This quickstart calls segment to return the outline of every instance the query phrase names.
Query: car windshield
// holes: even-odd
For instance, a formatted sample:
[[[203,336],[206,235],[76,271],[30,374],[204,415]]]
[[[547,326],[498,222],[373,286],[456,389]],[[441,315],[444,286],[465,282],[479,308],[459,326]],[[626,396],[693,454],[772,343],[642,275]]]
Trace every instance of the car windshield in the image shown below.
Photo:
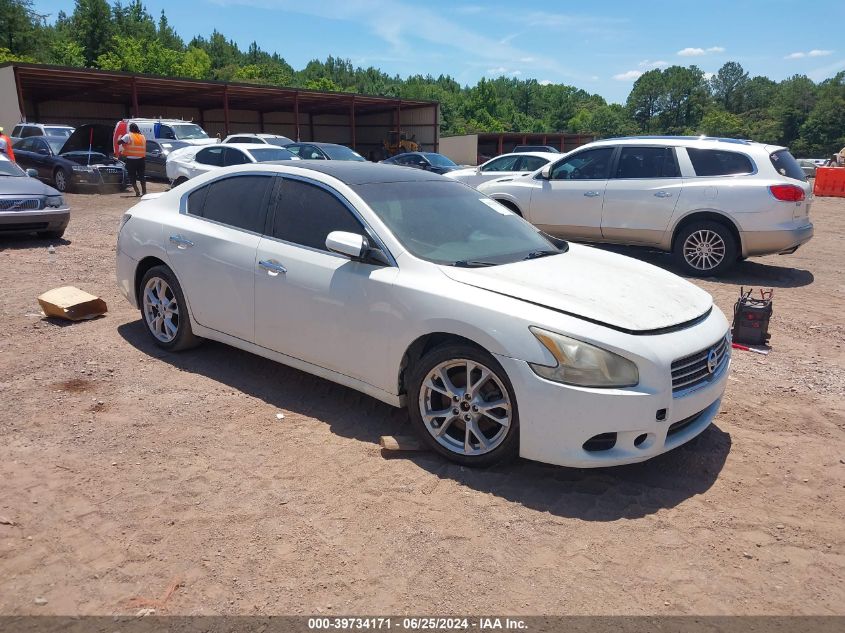
[[[447,167],[456,166],[455,163],[445,156],[435,153],[427,153],[423,155],[432,165],[442,167]]]
[[[361,161],[365,161],[365,159],[358,153],[344,146],[337,145],[335,146],[322,146],[321,148],[331,159],[336,160]]]
[[[417,257],[438,264],[472,267],[510,263],[545,254],[555,254],[562,251],[534,227],[495,201],[458,182],[419,181],[413,182],[378,183],[357,185],[353,188],[373,210],[407,250]]]
[[[169,124],[173,131],[177,139],[187,140],[196,139],[204,139],[209,138],[205,131],[197,125],[193,124]]]
[[[26,176],[26,174],[15,164],[10,161],[6,160],[0,160],[0,176],[10,176],[15,177]]]
[[[268,147],[248,150],[248,153],[252,155],[256,162],[263,162],[283,160],[289,160],[294,158],[294,154],[280,147]]]
[[[51,149],[54,154],[59,154],[64,144],[61,140],[48,140],[47,142]]]
[[[50,136],[62,137],[66,138],[70,137],[73,131],[73,128],[59,127],[44,127],[45,135]]]

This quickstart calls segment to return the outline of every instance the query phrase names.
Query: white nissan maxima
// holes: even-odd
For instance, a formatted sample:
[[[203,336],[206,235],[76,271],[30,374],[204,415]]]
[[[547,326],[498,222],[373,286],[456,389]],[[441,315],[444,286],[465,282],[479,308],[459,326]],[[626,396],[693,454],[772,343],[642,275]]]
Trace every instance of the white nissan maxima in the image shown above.
[[[425,171],[365,163],[317,162],[243,165],[202,175],[166,193],[148,195],[124,216],[117,242],[117,279],[123,295],[138,308],[153,343],[167,350],[182,350],[205,338],[217,340],[356,389],[397,407],[407,406],[412,423],[432,449],[463,465],[483,465],[514,456],[567,466],[598,467],[642,461],[683,444],[701,433],[718,413],[730,366],[728,322],[707,293],[677,276],[637,260],[548,237],[514,213],[467,186]]]

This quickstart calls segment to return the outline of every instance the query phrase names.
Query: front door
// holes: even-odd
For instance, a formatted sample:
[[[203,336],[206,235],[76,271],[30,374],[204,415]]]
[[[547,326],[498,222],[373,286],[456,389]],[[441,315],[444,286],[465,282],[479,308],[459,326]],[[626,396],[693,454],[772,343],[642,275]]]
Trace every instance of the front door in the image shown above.
[[[552,165],[549,180],[539,179],[539,186],[532,190],[531,200],[526,219],[548,233],[566,238],[589,240],[601,238],[602,205],[611,161],[614,151],[614,147],[599,147],[578,152]]]
[[[198,324],[250,342],[254,342],[254,272],[257,248],[265,226],[268,206],[275,179],[272,174],[240,174],[215,180],[187,195],[182,210],[163,236],[166,241],[169,260],[181,284],[194,319]]]
[[[293,177],[284,177],[268,234],[259,244],[255,267],[255,313],[256,343],[266,348],[346,375],[383,388],[390,386],[378,385],[384,359],[388,357],[391,288],[398,271],[397,267],[358,262],[328,251],[325,245],[326,236],[334,230],[369,235],[360,220],[337,192],[317,182]]]
[[[605,240],[623,243],[650,245],[659,245],[683,191],[683,183],[674,151],[671,147],[626,147],[621,148],[614,172],[608,182],[605,192],[602,219],[602,234]]]

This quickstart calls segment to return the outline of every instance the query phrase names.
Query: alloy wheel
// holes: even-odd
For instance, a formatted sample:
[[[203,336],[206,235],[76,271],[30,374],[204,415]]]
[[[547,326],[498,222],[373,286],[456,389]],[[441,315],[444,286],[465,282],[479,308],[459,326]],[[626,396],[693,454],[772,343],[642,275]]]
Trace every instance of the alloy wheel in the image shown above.
[[[683,246],[683,255],[685,260],[692,268],[702,271],[712,270],[719,266],[725,258],[726,246],[722,237],[714,231],[708,229],[696,230],[688,236]]]
[[[143,312],[145,321],[152,334],[161,342],[168,343],[176,338],[179,328],[179,308],[175,293],[166,281],[160,277],[151,277],[147,282],[143,291]]]
[[[65,192],[67,188],[67,179],[65,174],[63,170],[60,169],[56,171],[54,181],[55,179],[55,188],[61,192]]]
[[[500,446],[507,436],[512,417],[512,406],[508,392],[502,381],[491,369],[480,363],[466,359],[454,359],[440,363],[431,369],[422,384],[419,396],[419,409],[425,428],[438,443],[452,453],[469,456],[486,454]]]

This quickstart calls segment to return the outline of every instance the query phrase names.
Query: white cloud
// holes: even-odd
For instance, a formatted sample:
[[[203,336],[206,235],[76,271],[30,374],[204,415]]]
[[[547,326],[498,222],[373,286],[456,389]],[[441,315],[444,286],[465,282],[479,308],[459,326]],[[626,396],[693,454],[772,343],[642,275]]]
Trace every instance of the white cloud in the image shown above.
[[[704,49],[705,48],[688,47],[678,51],[676,54],[679,56],[685,57],[702,56],[713,53],[723,53],[726,49],[720,46],[715,46]]]
[[[703,78],[708,81],[710,81],[715,75],[715,73],[711,72],[704,72],[703,74]]]
[[[665,68],[669,66],[669,62],[662,60],[651,61],[649,60],[644,60],[637,63],[640,68],[654,69],[659,68]]]
[[[620,81],[630,81],[638,79],[643,73],[638,70],[630,70],[623,73],[620,73],[613,76],[613,79]]]
[[[820,57],[832,55],[833,51],[831,50],[814,49],[807,52],[795,52],[788,55],[783,59],[801,59],[807,57]]]
[[[501,66],[499,67],[491,68],[487,70],[487,75],[503,75],[509,71],[506,67]]]
[[[545,86],[552,85],[553,83],[552,81],[547,79],[542,79],[544,80],[540,80],[539,83],[540,85]]]
[[[523,57],[518,60],[522,63],[531,63],[535,61],[533,57]]]

